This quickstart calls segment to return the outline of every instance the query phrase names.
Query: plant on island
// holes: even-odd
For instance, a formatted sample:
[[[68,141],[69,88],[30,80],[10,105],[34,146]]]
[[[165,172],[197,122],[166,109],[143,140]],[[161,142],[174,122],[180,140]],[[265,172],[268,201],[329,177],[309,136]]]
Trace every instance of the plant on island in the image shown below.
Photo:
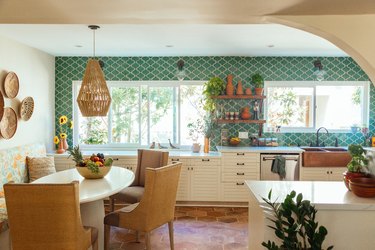
[[[262,246],[270,250],[281,250],[285,249],[306,250],[318,250],[322,249],[323,242],[328,232],[324,226],[319,226],[318,222],[315,221],[317,211],[313,205],[312,206],[309,200],[303,200],[303,196],[301,193],[296,196],[296,192],[294,191],[287,195],[284,201],[280,203],[271,202],[272,188],[268,195],[268,199],[263,197],[263,199],[269,207],[266,207],[268,214],[272,216],[267,218],[275,224],[269,227],[275,231],[275,235],[281,240],[281,244],[279,247],[274,241],[262,242]],[[326,249],[329,250],[334,246],[330,246]]]
[[[93,173],[99,173],[99,168],[102,167],[108,167],[112,166],[113,160],[114,159],[110,158],[105,159],[104,154],[101,153],[93,154],[89,157],[83,158],[83,157],[78,145],[69,150],[68,148],[69,157],[68,155],[68,159],[71,155],[73,160],[76,164],[76,167],[86,167]]]
[[[365,156],[365,151],[361,145],[356,144],[353,144],[349,145],[348,150],[350,154],[352,157],[351,161],[347,164],[348,171],[351,172],[367,172],[368,170],[369,159]]]

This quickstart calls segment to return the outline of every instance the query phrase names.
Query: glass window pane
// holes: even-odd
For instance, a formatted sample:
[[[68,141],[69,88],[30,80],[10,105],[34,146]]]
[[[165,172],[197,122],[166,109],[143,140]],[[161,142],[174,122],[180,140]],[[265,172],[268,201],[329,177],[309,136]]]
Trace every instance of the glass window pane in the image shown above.
[[[203,134],[199,131],[203,124],[203,115],[206,113],[203,109],[202,101],[202,97],[203,85],[181,85],[180,88],[180,99],[181,133],[181,145],[191,145],[193,142],[198,141],[203,142]]]
[[[267,127],[274,127],[278,126],[285,127],[293,127],[308,128],[313,126],[313,88],[307,87],[267,87]]]
[[[363,86],[316,86],[316,102],[317,106],[316,115],[316,127],[325,126],[323,127],[334,129],[349,129],[353,124],[362,125],[362,114],[363,92],[364,91]]]
[[[111,106],[112,112],[112,126],[111,130],[112,134],[112,143],[139,143],[140,139],[139,126],[139,95],[140,87],[111,87],[112,97],[112,102]]]
[[[79,111],[78,123],[79,128],[79,132],[78,136],[79,144],[104,144],[108,143],[108,116],[104,117],[82,117],[81,113]]]
[[[176,139],[177,125],[177,117],[176,94],[175,88],[171,87],[150,87],[149,90],[150,121],[150,136],[151,142],[168,143],[169,138],[173,143]]]

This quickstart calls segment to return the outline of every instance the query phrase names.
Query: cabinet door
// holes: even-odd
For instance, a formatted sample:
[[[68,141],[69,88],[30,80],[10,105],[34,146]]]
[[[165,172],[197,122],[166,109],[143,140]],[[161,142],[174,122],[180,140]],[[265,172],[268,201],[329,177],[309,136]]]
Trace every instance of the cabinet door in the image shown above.
[[[330,179],[330,173],[331,169],[330,168],[322,167],[301,167],[301,171],[300,178],[301,181],[329,181]]]
[[[330,180],[333,181],[342,181],[343,179],[343,173],[348,169],[345,167],[333,167],[331,168],[330,169]]]
[[[180,175],[177,193],[176,198],[176,200],[181,201],[188,201],[190,197],[190,167],[187,165],[182,165]]]
[[[237,182],[222,183],[221,185],[222,192],[222,201],[244,202],[248,201],[249,192],[244,181],[239,181]]]
[[[134,173],[136,172],[137,164],[137,157],[135,156],[130,156],[132,157],[126,156],[112,156],[112,157],[114,160],[113,165],[116,166],[125,168],[132,171]]]
[[[192,160],[190,168],[191,174],[191,200],[198,201],[218,201],[220,192],[219,188],[220,174],[220,164],[218,159],[206,158],[196,159]]]
[[[67,156],[54,156],[54,162],[56,170],[57,171],[61,171],[66,170],[71,168],[75,168],[75,163],[71,158],[67,158]]]

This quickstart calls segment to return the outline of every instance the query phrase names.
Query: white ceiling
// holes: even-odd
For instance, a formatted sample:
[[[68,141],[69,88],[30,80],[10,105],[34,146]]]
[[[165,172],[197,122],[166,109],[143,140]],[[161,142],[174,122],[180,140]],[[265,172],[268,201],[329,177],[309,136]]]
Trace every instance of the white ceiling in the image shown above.
[[[315,35],[299,30],[280,25],[272,24],[177,24],[106,24],[96,31],[96,56],[103,56],[348,56],[344,52],[329,42]],[[55,56],[93,56],[93,32],[85,24],[66,24],[62,25],[52,24],[0,24],[0,35],[20,42],[48,53]]]

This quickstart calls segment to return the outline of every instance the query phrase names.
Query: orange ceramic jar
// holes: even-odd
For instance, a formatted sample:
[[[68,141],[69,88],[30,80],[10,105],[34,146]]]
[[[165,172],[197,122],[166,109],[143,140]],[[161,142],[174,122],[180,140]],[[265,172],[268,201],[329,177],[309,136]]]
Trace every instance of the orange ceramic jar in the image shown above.
[[[241,118],[245,120],[251,119],[250,118],[251,116],[250,109],[249,107],[245,107],[242,109]]]

